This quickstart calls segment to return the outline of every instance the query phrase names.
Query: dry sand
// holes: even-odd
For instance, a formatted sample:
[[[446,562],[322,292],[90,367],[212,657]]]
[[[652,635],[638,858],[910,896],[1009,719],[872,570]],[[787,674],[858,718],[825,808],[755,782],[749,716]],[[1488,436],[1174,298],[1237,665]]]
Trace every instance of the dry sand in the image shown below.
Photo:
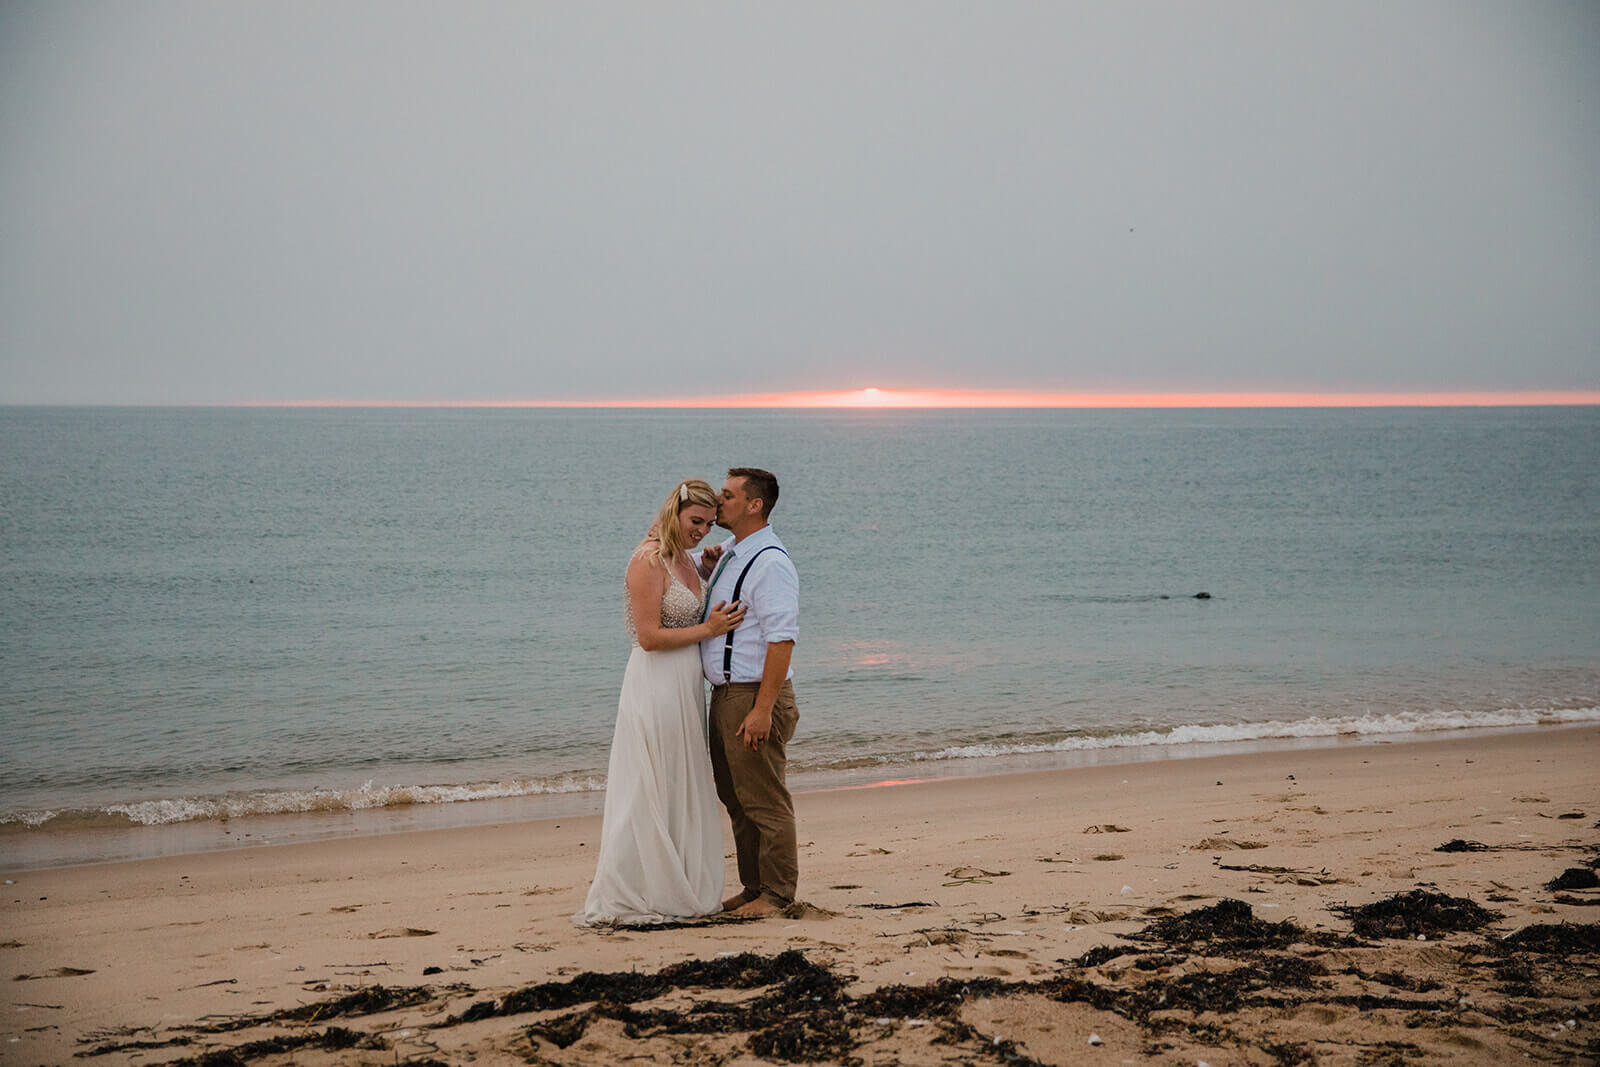
[[[297,1063],[770,1062],[807,1058],[858,1063],[1409,1063],[1594,1062],[1600,1055],[1598,891],[1547,887],[1567,870],[1591,871],[1600,851],[1600,729],[1579,727],[1403,744],[1362,744],[801,794],[798,798],[804,907],[778,920],[600,932],[572,926],[592,872],[598,817],[399,834],[4,875],[0,1060],[8,1064],[201,1062]],[[1466,900],[1495,913],[1477,931],[1439,928],[1474,919]],[[1377,905],[1377,926],[1352,932],[1366,905]],[[1475,843],[1471,851],[1436,851],[1452,839]]]

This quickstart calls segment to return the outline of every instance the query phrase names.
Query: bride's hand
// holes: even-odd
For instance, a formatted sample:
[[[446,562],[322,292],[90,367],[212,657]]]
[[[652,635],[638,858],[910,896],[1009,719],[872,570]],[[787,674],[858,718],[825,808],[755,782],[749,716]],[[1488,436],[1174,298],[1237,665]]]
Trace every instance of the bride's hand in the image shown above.
[[[705,548],[702,552],[698,568],[699,575],[702,580],[709,578],[715,568],[715,564],[722,554],[724,549],[723,545],[719,544]]]
[[[726,602],[719,601],[708,614],[706,624],[709,628],[709,636],[720,636],[736,628],[743,620],[745,613],[745,606],[737,601],[730,605]]]

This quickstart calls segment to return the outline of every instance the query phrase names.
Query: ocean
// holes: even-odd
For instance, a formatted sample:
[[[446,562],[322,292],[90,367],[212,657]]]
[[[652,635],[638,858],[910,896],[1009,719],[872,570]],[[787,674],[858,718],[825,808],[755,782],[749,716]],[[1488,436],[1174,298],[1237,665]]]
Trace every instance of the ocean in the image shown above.
[[[802,632],[793,661],[802,720],[790,753],[796,789],[1207,753],[1245,746],[1367,743],[1465,730],[1542,729],[1600,721],[1600,408],[779,411],[551,409],[213,409],[8,407],[0,421],[0,867],[41,866],[386,830],[598,811],[627,640],[622,627],[622,568],[667,491],[685,476],[720,484],[730,464],[770,468],[783,486],[773,522],[802,576]]]

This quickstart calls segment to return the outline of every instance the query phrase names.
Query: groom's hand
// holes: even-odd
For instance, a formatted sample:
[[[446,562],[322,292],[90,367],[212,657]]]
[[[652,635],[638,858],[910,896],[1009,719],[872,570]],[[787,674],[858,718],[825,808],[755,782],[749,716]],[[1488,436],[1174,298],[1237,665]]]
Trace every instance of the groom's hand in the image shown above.
[[[754,751],[769,737],[771,730],[772,714],[771,709],[752,709],[741,723],[737,731],[746,744]]]

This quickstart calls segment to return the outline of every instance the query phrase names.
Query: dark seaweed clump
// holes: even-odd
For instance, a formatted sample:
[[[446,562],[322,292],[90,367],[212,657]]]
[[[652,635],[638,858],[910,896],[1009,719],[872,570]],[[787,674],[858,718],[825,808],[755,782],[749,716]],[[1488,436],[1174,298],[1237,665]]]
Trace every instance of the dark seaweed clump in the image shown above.
[[[1283,947],[1307,939],[1305,929],[1288,922],[1270,922],[1256,918],[1248,904],[1237,900],[1225,899],[1212,906],[1196,909],[1184,914],[1155,920],[1139,933],[1127,936],[1132,940],[1165,942],[1170,944],[1215,943],[1231,950],[1273,948]]]
[[[689,960],[652,973],[630,972],[601,973],[585,972],[570,980],[528,986],[505,997],[499,1005],[482,1001],[470,1007],[462,1021],[570,1007],[609,998],[624,1005],[654,999],[678,988],[751,989],[814,974],[820,969],[798,952],[792,950],[770,958],[747,953],[714,960]]]
[[[869,1017],[918,1018],[940,1017],[951,1014],[968,998],[974,996],[991,996],[1007,988],[1007,982],[994,978],[967,980],[944,977],[927,986],[889,985],[865,994],[856,1001],[856,1008],[862,1014]]]
[[[842,991],[849,981],[792,950],[770,958],[747,953],[711,961],[687,961],[651,974],[628,972],[581,974],[568,981],[529,986],[504,998],[499,1005],[482,1001],[444,1025],[490,1017],[546,1010],[592,1001],[588,1008],[528,1026],[526,1033],[565,1048],[580,1039],[593,1019],[603,1017],[623,1022],[626,1035],[635,1039],[664,1034],[706,1034],[751,1032],[746,1044],[760,1056],[792,1062],[840,1061],[858,1043],[848,1022]],[[772,991],[741,1003],[700,1002],[686,1011],[669,1010],[638,1011],[628,1004],[656,998],[678,988],[750,989],[770,986]]]
[[[1147,946],[1093,949],[1077,961],[1081,969],[1126,956],[1128,965],[1095,977],[1070,968],[1038,980],[942,978],[924,986],[886,986],[853,996],[847,991],[856,980],[791,950],[772,957],[749,954],[676,964],[655,972],[583,973],[474,1003],[464,1012],[421,1027],[434,1032],[482,1019],[540,1013],[510,1026],[525,1035],[530,1062],[542,1058],[539,1041],[564,1049],[574,1047],[597,1018],[616,1021],[628,1039],[658,1041],[641,1049],[641,1060],[664,1047],[696,1056],[694,1035],[719,1036],[708,1055],[725,1058],[728,1038],[766,1062],[861,1064],[865,1045],[909,1019],[926,1021],[929,1044],[951,1062],[1033,1064],[1025,1046],[1002,1035],[981,1033],[962,1016],[971,1001],[1028,994],[1114,1013],[1139,1025],[1147,1040],[1146,1055],[1158,1055],[1173,1034],[1219,1049],[1255,1047],[1280,1064],[1308,1062],[1316,1046],[1272,1043],[1268,1034],[1251,1037],[1248,1019],[1236,1033],[1227,1015],[1251,1008],[1292,1008],[1303,1004],[1408,1013],[1405,1027],[1463,1026],[1459,983],[1490,975],[1502,995],[1554,1003],[1474,1008],[1474,1027],[1487,1017],[1518,1041],[1533,1041],[1518,1028],[1588,1012],[1568,1006],[1591,988],[1586,975],[1600,951],[1600,925],[1537,925],[1472,948],[1489,966],[1440,964],[1435,953],[1417,954],[1416,966],[1448,968],[1449,974],[1363,973],[1352,964],[1337,973],[1381,982],[1404,996],[1379,994],[1330,976],[1320,945],[1337,944],[1386,959],[1392,954],[1371,944],[1258,919],[1244,902],[1226,900],[1182,915],[1160,917],[1129,938]],[[228,1021],[211,1031],[235,1031],[251,1025],[298,1023],[294,1033],[207,1052],[185,1064],[230,1065],[324,1050],[389,1050],[380,1033],[363,1034],[332,1026],[318,1032],[311,1025],[336,1016],[368,1015],[424,1002],[439,1008],[473,990],[462,986],[410,989],[373,986],[318,1004]],[[1474,928],[1496,917],[1468,900],[1414,891],[1348,912],[1354,925],[1387,936]],[[1409,1063],[1421,1050],[1399,1041],[1363,1045],[1362,1063]],[[163,1042],[105,1045],[77,1053],[82,1056],[192,1044],[187,1035]],[[676,990],[749,990],[738,999],[694,996],[651,1005]],[[1437,978],[1447,977],[1453,992],[1436,998],[1418,995],[1444,988]]]
[[[1502,983],[1495,990],[1513,997],[1537,998],[1540,994],[1537,970],[1526,956],[1515,955],[1494,965],[1492,969]]]
[[[1498,919],[1499,915],[1467,899],[1424,890],[1415,890],[1359,907],[1337,906],[1329,909],[1349,920],[1358,936],[1374,938],[1401,938],[1480,929]]]
[[[1074,961],[1077,966],[1088,968],[1098,966],[1110,960],[1126,954],[1128,950],[1117,946],[1104,945],[1095,947],[1084,953]]]
[[[1529,925],[1492,944],[1504,952],[1520,951],[1556,955],[1600,953],[1600,925],[1562,923]]]
[[[330,1027],[320,1032],[274,1037],[237,1046],[233,1048],[209,1051],[201,1056],[174,1061],[172,1067],[242,1067],[253,1059],[311,1049],[319,1049],[335,1051],[356,1048],[371,1050],[383,1050],[388,1048],[382,1040],[372,1035],[361,1034],[341,1027]]]
[[[245,1016],[203,1026],[189,1028],[200,1033],[222,1033],[249,1028],[272,1022],[285,1022],[306,1025],[334,1018],[360,1016],[401,1009],[430,1002],[438,993],[430,987],[405,987],[393,989],[379,985],[360,989],[344,997],[277,1011],[265,1016]]]
[[[1271,989],[1311,989],[1314,985],[1313,978],[1329,973],[1323,965],[1313,960],[1294,957],[1267,957],[1229,971],[1201,971],[1169,979],[1153,981],[1139,988],[1126,1004],[1135,1017],[1146,1017],[1153,1010],[1183,1009],[1199,1014],[1205,1012],[1234,1012],[1246,1006],[1247,995]]]
[[[1600,887],[1600,874],[1588,867],[1568,868],[1559,876],[1546,884],[1548,890],[1561,890],[1584,889]]]
[[[1447,853],[1490,851],[1490,846],[1477,842],[1460,839],[1454,839],[1442,845],[1437,847],[1433,851]]]

